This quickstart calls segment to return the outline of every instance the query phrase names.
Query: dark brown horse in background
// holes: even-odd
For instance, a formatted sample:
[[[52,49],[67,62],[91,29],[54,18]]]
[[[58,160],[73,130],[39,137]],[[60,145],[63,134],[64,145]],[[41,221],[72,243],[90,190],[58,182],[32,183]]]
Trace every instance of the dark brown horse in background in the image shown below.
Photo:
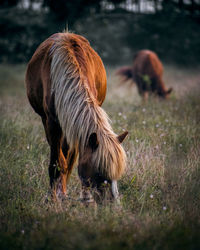
[[[66,184],[72,170],[78,159],[78,171],[82,186],[82,197],[84,201],[89,202],[94,201],[90,192],[91,187],[96,189],[98,194],[97,200],[101,199],[104,193],[105,185],[111,198],[118,198],[117,180],[120,178],[124,171],[126,163],[126,155],[120,143],[123,141],[127,134],[127,131],[117,137],[110,125],[106,114],[100,106],[103,102],[106,94],[106,73],[102,62],[99,56],[90,46],[88,41],[81,36],[65,32],[67,33],[58,33],[53,35],[42,43],[35,52],[27,67],[26,80],[27,93],[29,101],[36,113],[39,114],[42,120],[48,142],[50,146],[50,155],[49,174],[53,197],[63,197],[66,193]]]
[[[142,50],[138,52],[135,54],[133,64],[132,66],[123,67],[119,69],[116,73],[121,76],[122,76],[122,81],[126,81],[130,79],[136,83],[139,93],[144,99],[148,98],[149,91],[150,92],[154,93],[163,98],[168,98],[168,97],[172,90],[172,88],[166,89],[165,85],[163,81],[163,66],[157,55],[153,52],[148,50]]]

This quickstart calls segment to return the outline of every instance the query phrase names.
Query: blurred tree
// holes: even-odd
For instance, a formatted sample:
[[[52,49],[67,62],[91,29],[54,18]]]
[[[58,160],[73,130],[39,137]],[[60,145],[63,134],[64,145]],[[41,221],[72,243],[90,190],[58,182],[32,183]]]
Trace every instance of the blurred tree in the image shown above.
[[[109,0],[107,1],[113,3],[113,4],[115,7],[116,8],[122,3],[127,1],[125,0]]]
[[[153,0],[155,11],[156,13],[158,10],[158,8],[159,0]]]
[[[3,7],[4,8],[16,6],[20,1],[21,0],[0,0],[0,7],[2,8]]]
[[[91,12],[98,13],[101,11],[101,6],[100,4],[101,0],[44,0],[43,5],[44,6],[49,8],[50,12],[50,14],[54,14],[56,20],[59,22],[67,21],[69,24],[73,24],[76,20],[82,17],[91,13]]]
[[[186,0],[188,1],[182,0],[162,0],[162,7],[163,11],[168,12],[172,11],[177,13],[182,14],[192,15],[194,14],[199,16],[200,14],[200,0]]]
[[[29,59],[35,49],[46,37],[55,32],[63,30],[68,22],[69,28],[87,37],[93,44],[96,50],[102,54],[103,58],[113,62],[119,60],[120,53],[120,60],[131,51],[146,48],[152,49],[156,52],[163,58],[177,61],[181,63],[188,62],[200,62],[200,37],[199,32],[200,10],[200,0],[0,0],[0,61],[17,62],[23,62]],[[149,6],[156,11],[148,12]],[[98,13],[104,13],[101,15],[95,15]]]

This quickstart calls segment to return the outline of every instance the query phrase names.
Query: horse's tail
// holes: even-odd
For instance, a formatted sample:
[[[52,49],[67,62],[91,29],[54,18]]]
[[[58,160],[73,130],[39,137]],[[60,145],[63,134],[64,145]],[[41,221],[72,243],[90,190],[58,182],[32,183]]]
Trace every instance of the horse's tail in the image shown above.
[[[129,66],[125,66],[120,68],[116,71],[116,75],[117,75],[121,76],[122,80],[121,78],[121,83],[125,82],[131,79],[133,79],[133,77],[132,68]]]

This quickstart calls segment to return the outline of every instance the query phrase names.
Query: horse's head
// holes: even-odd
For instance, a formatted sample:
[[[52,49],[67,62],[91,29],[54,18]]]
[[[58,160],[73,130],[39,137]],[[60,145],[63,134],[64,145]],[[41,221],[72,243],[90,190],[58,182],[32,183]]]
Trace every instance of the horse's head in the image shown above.
[[[163,99],[168,99],[173,89],[174,88],[170,88],[167,90],[163,92],[165,93],[162,93],[161,97],[165,98]]]
[[[129,132],[125,132],[120,135],[110,138],[109,139],[109,135],[106,139],[98,138],[97,133],[92,133],[89,137],[88,143],[85,148],[84,153],[79,156],[79,160],[78,169],[79,175],[82,182],[82,199],[86,202],[90,202],[94,199],[97,203],[101,203],[104,200],[119,200],[119,196],[117,184],[117,180],[122,174],[125,168],[126,160],[125,153],[121,145],[120,145],[125,138]]]

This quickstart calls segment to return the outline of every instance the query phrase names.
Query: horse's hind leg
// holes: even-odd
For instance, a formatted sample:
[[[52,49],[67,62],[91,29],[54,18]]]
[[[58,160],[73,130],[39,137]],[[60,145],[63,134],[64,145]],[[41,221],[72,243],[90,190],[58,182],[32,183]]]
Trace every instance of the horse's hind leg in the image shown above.
[[[41,117],[45,132],[46,138],[48,142],[49,144],[50,142],[49,141],[49,137],[47,124],[47,120],[46,116],[43,116]]]
[[[147,83],[145,83],[143,79],[142,80],[141,76],[139,76],[136,78],[137,88],[138,86],[138,91],[144,102],[146,102],[148,99],[149,94],[148,91],[149,91],[148,88]]]
[[[49,117],[48,122],[48,127],[47,125],[50,148],[50,160],[49,169],[50,185],[53,191],[53,195],[57,197],[59,197],[66,193],[66,181],[67,167],[66,160],[63,154],[61,146],[62,131],[58,123],[57,123]]]

